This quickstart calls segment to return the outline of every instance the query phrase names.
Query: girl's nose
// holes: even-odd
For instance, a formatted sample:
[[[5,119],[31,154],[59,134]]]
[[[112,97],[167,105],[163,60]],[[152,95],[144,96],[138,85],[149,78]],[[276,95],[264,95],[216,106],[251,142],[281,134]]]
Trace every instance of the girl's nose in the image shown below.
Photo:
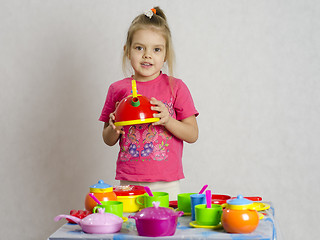
[[[146,50],[144,53],[143,57],[146,58],[151,58],[151,54],[150,51]]]

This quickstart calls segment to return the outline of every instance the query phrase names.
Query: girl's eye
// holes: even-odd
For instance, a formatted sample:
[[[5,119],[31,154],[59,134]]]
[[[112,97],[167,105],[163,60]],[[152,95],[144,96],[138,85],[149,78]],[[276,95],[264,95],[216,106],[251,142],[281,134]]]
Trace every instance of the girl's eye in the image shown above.
[[[154,51],[156,52],[160,52],[162,50],[159,48],[155,48]]]
[[[135,49],[139,51],[143,50],[143,47],[139,46],[135,47]]]

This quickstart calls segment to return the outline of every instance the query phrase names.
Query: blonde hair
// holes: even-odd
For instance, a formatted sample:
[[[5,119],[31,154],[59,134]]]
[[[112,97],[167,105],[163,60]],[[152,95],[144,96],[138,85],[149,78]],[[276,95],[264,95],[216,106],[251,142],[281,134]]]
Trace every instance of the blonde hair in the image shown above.
[[[139,30],[151,28],[161,33],[165,39],[166,43],[166,54],[165,58],[168,71],[168,75],[172,77],[173,75],[173,67],[175,59],[174,52],[172,44],[171,32],[169,27],[167,21],[166,17],[163,11],[158,7],[154,7],[156,14],[153,14],[151,18],[147,17],[145,14],[141,14],[136,17],[132,22],[128,30],[126,42],[123,54],[122,62],[122,66],[125,76],[127,72],[127,62],[131,47],[134,33]]]

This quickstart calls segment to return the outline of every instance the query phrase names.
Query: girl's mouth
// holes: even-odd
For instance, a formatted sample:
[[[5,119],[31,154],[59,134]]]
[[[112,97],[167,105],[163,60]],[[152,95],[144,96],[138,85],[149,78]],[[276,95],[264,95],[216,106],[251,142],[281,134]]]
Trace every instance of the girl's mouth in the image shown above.
[[[150,63],[145,62],[145,63],[140,64],[145,67],[148,67],[153,65]]]

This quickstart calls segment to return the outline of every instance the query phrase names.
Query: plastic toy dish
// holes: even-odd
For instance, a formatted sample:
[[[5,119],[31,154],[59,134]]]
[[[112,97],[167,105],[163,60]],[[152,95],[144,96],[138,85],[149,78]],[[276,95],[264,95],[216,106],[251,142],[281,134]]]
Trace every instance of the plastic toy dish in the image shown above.
[[[145,190],[143,186],[129,185],[125,185],[127,186],[117,186],[113,188],[114,193],[117,195],[117,201],[123,202],[123,212],[125,212],[130,213],[139,211],[142,207],[141,206],[137,204],[137,198],[145,193]]]
[[[177,208],[178,206],[177,200],[173,200],[175,201],[169,201],[169,207],[173,208]]]
[[[258,202],[253,202],[252,205],[251,209],[253,209],[257,211],[262,211],[266,210],[270,208],[270,205],[266,203]]]
[[[123,221],[124,222],[128,221],[128,218],[126,217],[122,217]]]
[[[204,226],[197,224],[197,222],[195,221],[193,221],[189,223],[190,226],[196,228],[201,228],[214,229],[218,229],[222,228],[222,224],[219,224],[215,226]]]
[[[103,208],[99,208],[97,213],[93,213],[82,219],[69,215],[59,215],[54,218],[56,222],[62,219],[63,218],[68,218],[70,219],[79,225],[83,231],[83,232],[93,234],[102,234],[119,232],[122,226],[123,220],[123,219],[113,214],[103,212],[106,210]]]
[[[231,196],[227,195],[217,194],[212,194],[212,199],[211,197],[212,201],[211,199],[212,204],[221,204],[219,205],[226,203],[227,201],[227,200],[231,199]]]

